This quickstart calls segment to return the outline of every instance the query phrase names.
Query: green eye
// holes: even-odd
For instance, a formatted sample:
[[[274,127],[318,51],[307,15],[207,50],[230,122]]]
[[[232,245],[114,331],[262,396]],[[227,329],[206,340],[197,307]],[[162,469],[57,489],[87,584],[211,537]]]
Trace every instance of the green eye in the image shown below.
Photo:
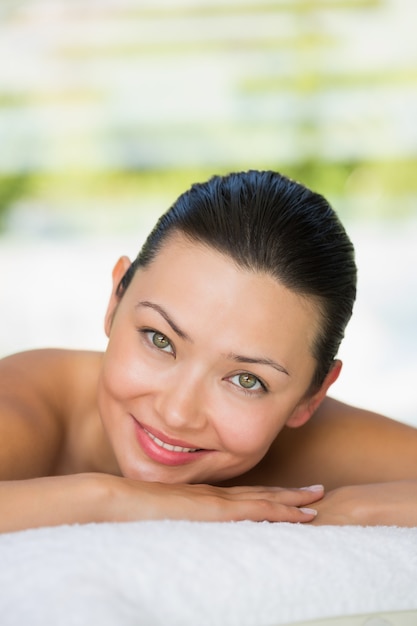
[[[265,384],[255,375],[248,372],[243,372],[245,373],[236,374],[229,378],[228,380],[234,385],[242,392],[252,395],[263,393],[267,391]]]
[[[259,382],[257,378],[253,375],[248,373],[244,373],[239,375],[239,384],[243,387],[247,389],[251,389],[256,386],[257,383]]]
[[[157,332],[154,332],[152,336],[152,341],[155,346],[160,349],[165,349],[170,346],[170,343],[166,336],[161,333]]]

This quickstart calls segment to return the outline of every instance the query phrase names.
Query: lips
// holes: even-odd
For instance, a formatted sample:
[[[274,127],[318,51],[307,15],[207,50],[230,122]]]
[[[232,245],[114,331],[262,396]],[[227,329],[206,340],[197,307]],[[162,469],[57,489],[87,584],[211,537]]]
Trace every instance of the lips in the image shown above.
[[[201,449],[195,448],[191,448],[175,445],[173,445],[163,441],[151,433],[145,428],[143,427],[144,432],[159,446],[164,449],[169,450],[175,452],[184,452],[188,453],[192,452],[196,452]]]
[[[137,442],[144,453],[152,460],[165,465],[174,466],[187,464],[195,460],[204,454],[212,451],[193,447],[188,443],[183,441],[172,439],[153,429],[150,432],[149,428],[141,424],[132,416]]]

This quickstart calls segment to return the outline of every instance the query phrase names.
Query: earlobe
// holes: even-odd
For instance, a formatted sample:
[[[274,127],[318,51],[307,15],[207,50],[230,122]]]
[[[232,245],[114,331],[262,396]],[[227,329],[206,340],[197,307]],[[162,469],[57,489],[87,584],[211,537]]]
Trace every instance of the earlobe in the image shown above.
[[[109,338],[112,322],[120,300],[120,298],[117,294],[117,289],[123,277],[131,264],[130,259],[126,256],[121,256],[118,260],[113,269],[112,274],[112,291],[105,316],[104,327],[106,335]]]
[[[339,360],[335,360],[323,383],[317,392],[301,401],[290,416],[286,423],[287,426],[294,428],[300,427],[308,421],[314,413],[325,397],[329,388],[338,378],[342,368],[342,362]]]

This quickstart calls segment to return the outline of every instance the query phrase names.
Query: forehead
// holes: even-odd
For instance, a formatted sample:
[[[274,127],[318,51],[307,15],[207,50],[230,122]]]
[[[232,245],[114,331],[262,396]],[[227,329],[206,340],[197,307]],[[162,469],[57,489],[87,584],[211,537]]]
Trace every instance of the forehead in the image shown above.
[[[144,268],[138,268],[132,284],[132,297],[155,301],[168,310],[180,322],[198,334],[202,328],[209,329],[213,339],[219,336],[225,341],[228,337],[231,342],[258,342],[263,350],[278,344],[282,352],[288,355],[311,355],[312,347],[320,325],[320,309],[312,298],[302,296],[287,288],[269,274],[241,268],[229,257],[202,243],[190,241],[182,235],[175,235],[166,242],[151,263]]]

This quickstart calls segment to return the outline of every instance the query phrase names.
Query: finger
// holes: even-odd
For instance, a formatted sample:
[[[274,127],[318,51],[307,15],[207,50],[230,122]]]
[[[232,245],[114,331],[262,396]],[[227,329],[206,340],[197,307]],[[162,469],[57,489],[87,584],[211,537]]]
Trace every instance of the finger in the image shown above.
[[[238,502],[228,511],[229,519],[236,521],[241,521],[246,520],[260,522],[265,521],[278,522],[304,523],[313,521],[316,517],[317,513],[315,509],[308,507],[304,507],[288,506],[265,499],[257,499],[259,500],[243,501]]]
[[[230,497],[233,499],[265,499],[291,506],[301,506],[315,502],[323,497],[324,493],[324,489],[322,485],[312,485],[314,486],[298,489],[285,489],[277,487],[244,487],[227,489],[226,497]]]
[[[324,492],[324,487],[321,483],[309,486],[301,487],[284,487],[273,485],[258,485],[252,486],[246,485],[242,485],[230,487],[216,487],[214,488],[219,489],[233,493],[265,491],[278,492],[290,491],[293,492],[305,491],[320,492]]]

